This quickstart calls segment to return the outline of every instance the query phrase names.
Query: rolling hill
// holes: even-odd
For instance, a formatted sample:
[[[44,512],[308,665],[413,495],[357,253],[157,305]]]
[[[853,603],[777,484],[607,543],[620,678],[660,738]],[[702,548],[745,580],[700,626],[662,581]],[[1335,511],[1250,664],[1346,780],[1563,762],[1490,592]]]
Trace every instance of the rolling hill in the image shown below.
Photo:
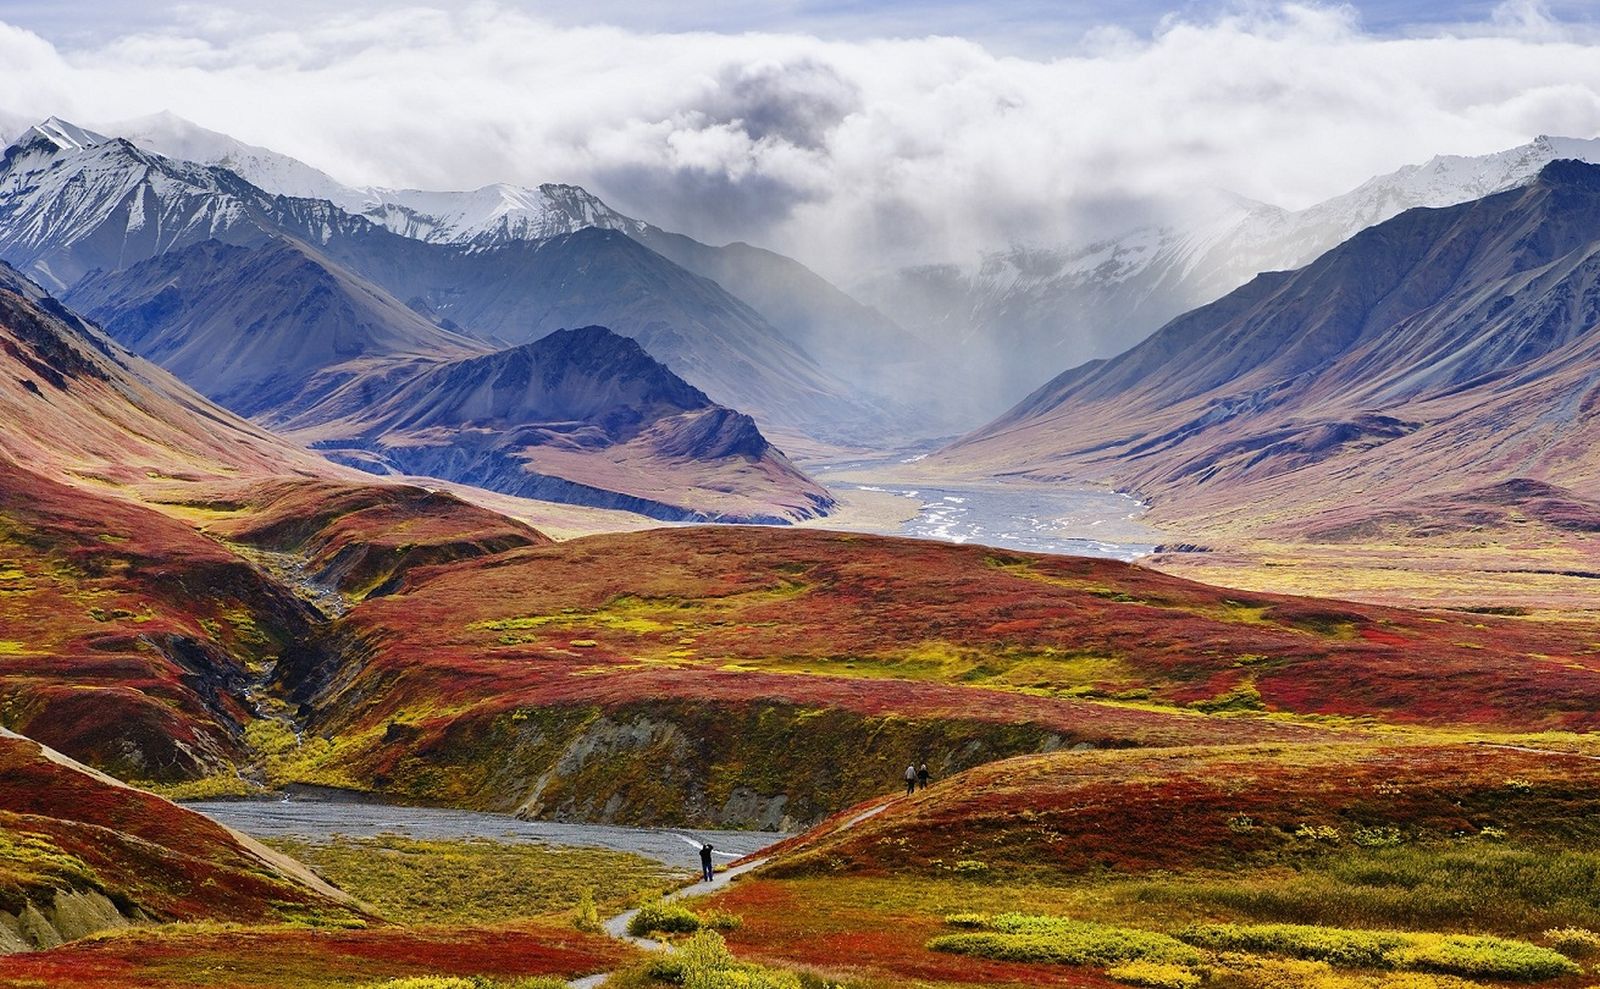
[[[276,920],[360,921],[365,913],[350,897],[326,883],[301,864],[199,814],[119,782],[17,734],[0,727],[0,861],[0,954],[47,948],[97,932],[175,921],[266,922]]]

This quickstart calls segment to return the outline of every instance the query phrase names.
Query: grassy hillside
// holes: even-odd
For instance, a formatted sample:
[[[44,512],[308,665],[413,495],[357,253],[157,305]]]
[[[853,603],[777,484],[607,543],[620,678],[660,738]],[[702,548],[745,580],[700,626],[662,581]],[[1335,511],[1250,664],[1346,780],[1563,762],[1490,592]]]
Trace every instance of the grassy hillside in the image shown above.
[[[1449,989],[1495,984],[1586,985],[1593,981],[1600,915],[1593,879],[1600,868],[1599,763],[1581,756],[1456,745],[1345,743],[1057,754],[1002,761],[963,773],[842,830],[833,827],[780,848],[774,862],[709,904],[743,918],[727,939],[740,957],[815,970],[872,985],[1148,985],[1170,987],[1419,987]]]
[[[311,712],[308,740],[277,754],[282,778],[385,791],[406,799],[621,821],[761,825],[808,822],[894,786],[906,763],[927,761],[937,777],[1004,756],[1074,747],[1173,746],[1340,737],[1376,723],[1497,734],[1586,730],[1600,709],[1592,633],[1585,626],[1449,612],[1434,613],[1228,591],[1110,561],[1034,556],[886,538],[753,529],[678,529],[576,540],[412,571],[392,592],[363,602],[334,626],[325,650],[280,663],[275,683]]]
[[[171,921],[222,920],[244,922],[283,921],[334,925],[364,922],[366,914],[353,900],[314,878],[301,865],[241,837],[201,815],[89,771],[16,734],[0,733],[0,951],[50,946],[100,930]]]

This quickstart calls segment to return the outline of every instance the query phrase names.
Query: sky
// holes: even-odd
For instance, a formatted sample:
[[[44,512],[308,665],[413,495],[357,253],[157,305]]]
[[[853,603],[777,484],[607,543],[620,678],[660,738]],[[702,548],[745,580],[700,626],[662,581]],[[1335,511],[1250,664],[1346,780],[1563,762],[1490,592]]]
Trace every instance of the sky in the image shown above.
[[[1129,0],[1125,2],[909,0],[888,3],[588,0],[379,3],[168,4],[137,0],[0,0],[0,128],[55,114],[90,126],[165,111],[303,159],[350,183],[464,189],[495,181],[580,183],[625,212],[715,243],[739,239],[783,250],[840,279],[905,263],[966,259],[1009,244],[1078,244],[1142,224],[1177,221],[1217,190],[1293,209],[1339,193],[1374,175],[1442,153],[1484,154],[1548,134],[1600,136],[1600,4],[1590,0],[1362,0],[1353,4],[1264,0]]]

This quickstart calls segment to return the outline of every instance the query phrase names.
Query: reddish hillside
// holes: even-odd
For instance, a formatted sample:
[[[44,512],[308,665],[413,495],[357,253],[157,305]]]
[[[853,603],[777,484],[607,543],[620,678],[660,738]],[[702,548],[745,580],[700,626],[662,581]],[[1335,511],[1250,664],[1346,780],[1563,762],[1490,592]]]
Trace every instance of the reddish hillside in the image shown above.
[[[381,588],[412,568],[492,554],[515,548],[549,544],[551,540],[528,525],[465,502],[452,494],[406,485],[352,484],[335,481],[274,480],[205,497],[202,504],[220,517],[203,525],[204,532],[227,541],[295,556],[313,580],[359,596]]]
[[[1275,861],[1324,842],[1337,844],[1390,829],[1407,841],[1442,839],[1492,828],[1513,832],[1522,840],[1590,841],[1600,803],[1600,760],[1583,756],[1476,745],[1233,746],[1138,752],[1050,754],[999,761],[962,773],[847,829],[795,839],[780,848],[765,874],[946,872],[958,860],[982,861],[988,870],[1007,874],[1175,871],[1207,867],[1236,868],[1250,861]],[[1305,829],[1331,828],[1312,836]]]
[[[0,653],[0,708],[7,724],[73,756],[133,779],[172,780],[225,769],[240,757],[240,732],[251,713],[242,695],[262,663],[310,637],[314,615],[306,605],[237,556],[182,523],[126,500],[95,495],[11,466],[0,471]]]
[[[291,919],[349,920],[359,916],[348,898],[314,877],[300,865],[198,814],[79,766],[27,739],[0,729],[0,952],[47,946],[101,929],[139,923],[210,919],[244,921]]]
[[[129,933],[113,938],[75,942],[49,951],[18,955],[0,960],[0,988],[13,989],[190,989],[198,985],[213,989],[349,989],[401,978],[486,977],[484,984],[515,984],[525,977],[558,976],[562,980],[618,969],[638,960],[637,951],[612,938],[547,924],[521,924],[512,926],[477,925],[424,928],[378,927],[365,930],[321,930],[288,926],[235,930],[200,930]]]
[[[312,729],[337,741],[311,774],[413,797],[554,814],[641,820],[803,822],[892,786],[907,761],[929,760],[938,776],[1005,755],[1083,742],[1099,746],[1160,745],[1315,737],[1322,730],[1244,714],[1346,715],[1417,724],[1464,724],[1490,730],[1589,727],[1600,709],[1600,677],[1580,628],[1233,592],[1110,561],[1025,555],[907,540],[752,529],[679,529],[585,539],[413,572],[394,594],[359,605],[335,631],[341,660],[281,667],[279,680],[317,711]]]
[[[148,485],[154,480],[223,478],[243,475],[328,473],[336,469],[322,460],[290,445],[210,403],[155,366],[130,354],[0,261],[0,423],[0,460],[23,464],[37,472],[95,480],[114,487]]]

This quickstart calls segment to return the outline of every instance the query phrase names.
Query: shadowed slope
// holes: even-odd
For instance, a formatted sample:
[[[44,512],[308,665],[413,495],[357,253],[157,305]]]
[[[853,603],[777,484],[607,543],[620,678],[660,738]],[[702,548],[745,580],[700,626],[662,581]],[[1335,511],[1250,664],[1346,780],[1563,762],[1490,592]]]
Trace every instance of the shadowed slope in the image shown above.
[[[533,343],[490,355],[437,364],[379,382],[365,377],[334,388],[325,400],[306,409],[282,410],[278,423],[287,433],[340,460],[372,470],[447,477],[505,493],[623,509],[669,520],[784,522],[825,513],[834,504],[829,493],[795,468],[759,431],[750,418],[716,404],[652,358],[637,343],[597,326],[555,332]]]
[[[293,239],[273,238],[256,247],[245,247],[209,240],[139,262],[121,271],[94,271],[75,285],[66,297],[68,303],[99,322],[124,345],[166,368],[198,391],[244,416],[303,406],[317,397],[307,393],[307,379],[327,369],[364,358],[426,357],[438,359],[482,353],[487,347],[441,329]]]

